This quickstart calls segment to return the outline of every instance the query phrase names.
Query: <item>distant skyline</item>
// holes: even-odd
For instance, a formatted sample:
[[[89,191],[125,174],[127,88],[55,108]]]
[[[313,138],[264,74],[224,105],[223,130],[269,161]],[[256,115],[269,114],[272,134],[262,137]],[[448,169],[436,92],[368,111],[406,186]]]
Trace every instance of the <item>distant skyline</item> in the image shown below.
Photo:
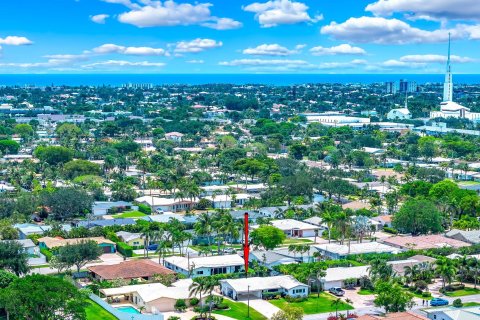
[[[22,1],[4,0],[0,5],[0,73],[143,73],[176,74],[303,73],[385,73],[404,74],[425,73],[445,73],[448,33],[452,35],[452,74],[467,73],[480,74],[480,7],[477,0],[269,0],[189,0],[167,1],[145,0],[26,0]]]

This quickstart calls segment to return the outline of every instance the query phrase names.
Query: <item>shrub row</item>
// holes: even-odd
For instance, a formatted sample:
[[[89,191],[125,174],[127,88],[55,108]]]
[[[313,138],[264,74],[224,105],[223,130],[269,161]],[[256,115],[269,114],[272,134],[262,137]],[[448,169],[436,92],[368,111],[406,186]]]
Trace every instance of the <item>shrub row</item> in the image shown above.
[[[122,254],[123,256],[128,257],[132,257],[133,255],[133,251],[132,247],[127,244],[123,242],[117,242],[117,243],[116,247],[118,252]]]

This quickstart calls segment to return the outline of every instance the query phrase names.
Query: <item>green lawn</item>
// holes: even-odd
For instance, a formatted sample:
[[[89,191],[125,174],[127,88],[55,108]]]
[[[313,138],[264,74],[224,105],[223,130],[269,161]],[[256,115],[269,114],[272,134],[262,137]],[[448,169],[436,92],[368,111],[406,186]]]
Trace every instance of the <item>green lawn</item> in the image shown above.
[[[332,302],[337,299],[333,296],[324,292],[323,291],[318,299],[316,294],[311,294],[307,300],[302,302],[293,302],[289,303],[284,299],[273,300],[269,300],[269,302],[281,309],[284,309],[288,305],[302,308],[305,314],[311,314],[333,312],[336,310],[334,306],[332,306]],[[338,312],[339,311],[353,310],[353,307],[346,303],[342,301],[338,308]]]
[[[254,309],[250,307],[250,317],[251,318],[247,317],[248,313],[248,309],[247,305],[241,302],[235,302],[230,300],[224,299],[223,303],[229,306],[229,309],[223,310],[214,310],[213,313],[229,317],[235,319],[244,320],[242,319],[263,320],[267,318]]]
[[[360,289],[358,292],[359,295],[373,295],[376,293],[372,290],[364,289]]]
[[[452,297],[458,297],[472,295],[476,294],[480,294],[480,289],[476,289],[467,287],[461,290],[457,290],[452,292],[447,292],[443,293],[447,296]]]
[[[305,244],[312,243],[314,242],[308,239],[294,238],[287,238],[283,241],[282,245],[284,246],[294,244]]]
[[[86,308],[86,315],[87,320],[117,320],[117,318],[97,304],[97,303],[90,299],[87,300],[88,305]]]
[[[139,211],[127,211],[129,212],[124,212],[120,214],[114,215],[113,218],[141,218],[147,215]]]
[[[463,307],[467,307],[480,306],[480,303],[476,302],[465,302],[467,303],[463,303]]]

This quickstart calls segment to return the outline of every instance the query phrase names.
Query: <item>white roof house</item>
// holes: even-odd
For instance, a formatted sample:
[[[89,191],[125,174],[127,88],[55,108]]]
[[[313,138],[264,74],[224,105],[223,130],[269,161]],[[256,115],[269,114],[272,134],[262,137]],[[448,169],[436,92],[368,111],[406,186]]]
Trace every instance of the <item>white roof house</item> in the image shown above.
[[[348,279],[359,279],[365,276],[368,276],[369,272],[369,266],[358,266],[356,267],[347,267],[329,268],[326,270],[326,274],[321,280],[324,290],[327,290],[333,287],[344,287],[344,281]]]
[[[407,119],[411,119],[412,116],[410,110],[409,112],[408,108],[396,108],[398,109],[393,109],[388,112],[387,115],[387,119],[390,120],[394,120],[401,119],[399,120]]]
[[[146,204],[150,206],[154,211],[158,210],[165,211],[170,211],[172,212],[181,211],[193,208],[194,205],[198,202],[198,198],[190,199],[183,199],[165,198],[150,196],[143,196],[135,199],[136,202]]]
[[[290,275],[279,275],[281,276],[244,278],[220,280],[221,290],[223,294],[236,300],[238,298],[249,294],[261,298],[264,293],[280,292],[292,296],[308,296],[308,286],[300,282]]]
[[[314,237],[316,230],[322,229],[320,227],[312,224],[292,219],[283,219],[281,220],[271,220],[270,223],[275,227],[283,231],[287,236],[292,237]],[[253,225],[252,228],[258,228],[260,225]]]
[[[178,272],[191,277],[204,276],[208,276],[218,274],[226,274],[239,272],[244,265],[244,261],[243,258],[236,254],[226,255],[188,258],[190,257],[174,256],[168,257],[164,259],[164,265],[168,268],[176,272]]]
[[[423,309],[429,319],[462,320],[480,320],[480,307],[476,306],[466,307],[457,308],[453,307],[435,308],[431,308]]]
[[[335,243],[330,243],[313,246],[318,249],[323,255],[328,257],[332,259],[340,259],[344,258],[349,255],[353,255],[373,253],[399,253],[401,250],[392,246],[391,246],[376,242],[366,242],[362,243],[354,243],[350,244],[350,248],[348,245],[343,245]]]
[[[128,297],[128,301],[138,307],[145,307],[146,312],[156,314],[163,312],[175,311],[175,304],[176,300],[181,299],[188,300],[196,296],[194,295],[190,295],[189,285],[178,285],[175,283],[168,287],[160,283],[149,283],[147,284],[134,285],[115,288],[101,289],[100,292],[107,297]],[[195,297],[199,298],[199,294]]]

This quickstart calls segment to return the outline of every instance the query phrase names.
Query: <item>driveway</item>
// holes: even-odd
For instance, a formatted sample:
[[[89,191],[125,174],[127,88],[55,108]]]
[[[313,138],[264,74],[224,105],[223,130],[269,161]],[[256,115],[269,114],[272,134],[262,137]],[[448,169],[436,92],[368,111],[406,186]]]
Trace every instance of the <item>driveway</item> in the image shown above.
[[[280,309],[267,301],[262,299],[255,298],[253,299],[251,298],[249,302],[250,303],[250,307],[254,309],[269,319],[276,313],[280,311]],[[238,300],[243,303],[247,304],[247,300]]]
[[[359,288],[355,288],[355,290],[345,290],[345,296],[344,294],[343,300],[349,299],[353,302],[350,303],[355,309],[360,308],[369,308],[374,307],[374,302],[373,304],[374,296],[375,295],[360,295],[358,294]]]

